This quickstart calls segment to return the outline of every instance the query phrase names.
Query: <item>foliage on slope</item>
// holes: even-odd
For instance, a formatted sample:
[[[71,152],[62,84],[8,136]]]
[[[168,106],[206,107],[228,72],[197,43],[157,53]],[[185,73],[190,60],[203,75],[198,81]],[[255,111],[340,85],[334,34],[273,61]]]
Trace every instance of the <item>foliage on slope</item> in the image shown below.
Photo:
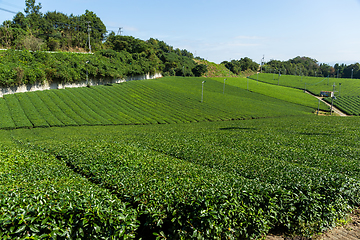
[[[254,80],[257,80],[275,85],[277,85],[295,88],[305,90],[319,96],[321,91],[334,91],[335,99],[325,98],[325,100],[329,103],[333,102],[333,105],[345,113],[349,115],[359,115],[360,113],[358,97],[360,96],[360,90],[358,87],[358,79],[341,78],[317,77],[296,76],[288,75],[281,75],[265,73],[260,74],[249,77]]]
[[[360,204],[360,190],[358,157],[359,152],[357,118],[296,117],[292,118],[287,117],[246,121],[165,125],[137,126],[77,127],[27,130],[23,129],[13,131],[12,137],[25,146],[45,151],[48,156],[53,156],[73,167],[79,173],[102,188],[109,190],[136,209],[143,228],[136,237],[143,237],[142,233],[155,234],[169,238],[202,239],[246,239],[261,238],[271,230],[284,229],[309,237],[313,234],[335,226],[337,222],[345,219],[347,213]]]
[[[360,96],[360,91],[358,87],[358,79],[340,78],[318,77],[299,76],[287,75],[282,75],[267,73],[259,73],[258,76],[253,74],[250,78],[272,84],[277,85],[291,87],[304,90],[304,89],[316,95],[320,95],[320,91],[333,91],[335,88],[335,96]]]
[[[259,93],[267,96],[302,105],[310,107],[314,109],[318,108],[322,111],[330,111],[329,107],[325,103],[321,102],[319,107],[318,99],[317,99],[312,96],[303,92],[303,90],[295,89],[290,87],[278,86],[273,84],[263,83],[265,82],[255,80],[257,76],[255,74],[251,79],[245,78],[226,78],[225,82],[226,84],[225,86],[229,85],[238,87],[253,92]],[[224,78],[211,78],[223,83]],[[226,92],[226,86],[225,89]]]
[[[63,82],[70,82],[85,81],[87,73],[90,78],[102,79],[107,78],[114,79],[129,76],[140,75],[148,73],[155,73],[158,69],[156,62],[152,62],[145,56],[139,56],[125,52],[116,52],[112,50],[103,50],[99,51],[94,54],[55,53],[36,52],[8,50],[0,53],[0,86],[5,87],[17,86],[23,84],[33,84],[46,81],[50,82],[54,81]]]
[[[206,77],[211,77],[209,78],[216,77],[246,77],[251,75],[255,72],[249,69],[244,71],[242,71],[236,74],[229,70],[224,63],[218,64],[212,62],[206,61],[208,60],[195,59],[194,61],[199,64],[203,64],[207,66],[207,72],[206,72],[201,76]]]
[[[307,105],[302,106],[241,89],[233,86],[227,86],[225,95],[223,92],[223,84],[217,81],[206,78],[167,77],[159,79],[129,82],[110,86],[99,86],[88,88],[65,89],[20,93],[12,95],[5,95],[0,101],[1,112],[0,119],[0,128],[6,129],[19,128],[46,127],[84,125],[138,124],[156,124],[230,120],[307,114],[314,110]],[[202,92],[202,81],[206,81],[204,87]]]
[[[136,211],[128,207],[129,206],[107,190],[100,187],[77,174],[64,163],[52,156],[41,151],[22,147],[11,142],[10,132],[1,131],[0,135],[2,140],[0,144],[0,239],[7,239],[105,239],[110,236],[125,239],[133,238],[139,226],[139,222]]]

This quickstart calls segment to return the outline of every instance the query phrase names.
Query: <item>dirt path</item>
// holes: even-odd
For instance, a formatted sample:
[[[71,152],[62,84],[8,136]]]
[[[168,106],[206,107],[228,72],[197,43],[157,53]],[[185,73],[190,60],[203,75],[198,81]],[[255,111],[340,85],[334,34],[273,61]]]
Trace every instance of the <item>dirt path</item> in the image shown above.
[[[351,215],[351,219],[347,225],[335,228],[315,237],[310,239],[317,240],[359,240],[360,238],[360,210],[355,210],[353,214]],[[264,239],[267,240],[307,240],[310,238],[294,237],[289,237],[277,235],[269,235]]]
[[[342,112],[338,109],[333,106],[332,109],[335,114],[339,116],[347,116],[346,114]],[[307,91],[305,92],[315,97],[323,102],[330,107],[331,107],[331,104],[328,103],[322,99],[323,98],[315,95],[314,95],[311,93]]]
[[[359,240],[360,238],[360,210],[356,210],[352,216],[351,217],[351,221],[346,225],[341,227],[337,227],[322,234],[310,239],[315,240]],[[277,235],[273,235],[269,234],[271,235],[266,236],[265,240],[307,240],[310,238],[296,237],[289,237]]]

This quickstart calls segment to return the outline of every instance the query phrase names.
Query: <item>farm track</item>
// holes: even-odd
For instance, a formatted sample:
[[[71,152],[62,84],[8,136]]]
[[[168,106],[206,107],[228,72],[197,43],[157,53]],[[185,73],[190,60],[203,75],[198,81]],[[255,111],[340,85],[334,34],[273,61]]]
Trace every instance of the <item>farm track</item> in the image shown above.
[[[351,222],[344,226],[337,227],[322,234],[316,237],[312,238],[314,240],[355,240],[360,239],[360,210],[357,210],[351,217]],[[295,237],[290,237],[278,235],[274,235],[270,234],[271,235],[266,236],[265,240],[304,240],[309,238]]]
[[[347,115],[338,109],[333,106],[332,108],[335,114],[340,115],[338,116],[346,117]],[[331,106],[331,104],[330,104],[325,101],[320,97],[313,94],[307,91],[306,92],[306,93],[311,95],[315,97],[325,103],[326,105]]]

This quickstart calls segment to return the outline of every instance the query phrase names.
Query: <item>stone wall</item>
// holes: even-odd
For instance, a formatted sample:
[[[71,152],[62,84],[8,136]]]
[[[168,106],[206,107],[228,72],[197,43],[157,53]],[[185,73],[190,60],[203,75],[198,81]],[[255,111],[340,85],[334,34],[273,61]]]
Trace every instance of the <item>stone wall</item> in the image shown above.
[[[78,87],[85,87],[88,85],[93,86],[100,85],[104,85],[114,83],[120,83],[129,81],[138,80],[153,79],[162,77],[161,73],[156,73],[152,75],[149,74],[131,77],[129,77],[122,79],[89,79],[88,84],[86,80],[73,83],[63,83],[57,82],[47,83],[49,82],[24,85],[14,87],[4,88],[0,88],[0,97],[3,97],[3,95],[24,92],[35,91],[39,91],[53,89],[75,88]]]

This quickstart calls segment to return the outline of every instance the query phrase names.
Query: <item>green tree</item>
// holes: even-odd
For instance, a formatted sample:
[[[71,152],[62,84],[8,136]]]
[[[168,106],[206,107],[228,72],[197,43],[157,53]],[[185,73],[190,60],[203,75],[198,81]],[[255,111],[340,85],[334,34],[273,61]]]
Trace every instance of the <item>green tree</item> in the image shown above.
[[[235,74],[239,74],[243,71],[252,70],[250,71],[255,71],[258,69],[259,65],[260,64],[258,64],[249,58],[248,57],[244,57],[239,60],[232,60],[231,62],[225,61],[224,61],[220,64],[224,64],[226,68],[227,68],[232,72]]]
[[[18,12],[14,17],[12,23],[11,27],[12,26],[14,28],[19,28],[26,29],[27,25],[26,21],[25,16],[22,12]]]
[[[88,27],[90,26],[90,29],[91,41],[99,46],[100,46],[102,42],[103,40],[104,42],[107,31],[105,26],[101,20],[94,12],[87,10],[86,9],[85,14],[84,14],[79,17],[80,22],[83,26],[83,30],[88,31]]]
[[[199,64],[195,66],[192,70],[193,73],[196,77],[200,77],[207,72],[207,65],[203,64]]]
[[[25,3],[26,7],[24,11],[27,15],[35,14],[36,15],[41,15],[40,9],[42,8],[41,3],[40,3],[37,5],[35,5],[35,0],[25,0]]]
[[[40,30],[40,26],[42,25],[42,18],[43,14],[40,11],[42,7],[40,3],[36,5],[35,2],[35,0],[25,0],[25,3],[26,7],[24,10],[24,11],[26,14],[26,19],[27,27],[31,28],[32,31],[35,32],[39,30]]]

